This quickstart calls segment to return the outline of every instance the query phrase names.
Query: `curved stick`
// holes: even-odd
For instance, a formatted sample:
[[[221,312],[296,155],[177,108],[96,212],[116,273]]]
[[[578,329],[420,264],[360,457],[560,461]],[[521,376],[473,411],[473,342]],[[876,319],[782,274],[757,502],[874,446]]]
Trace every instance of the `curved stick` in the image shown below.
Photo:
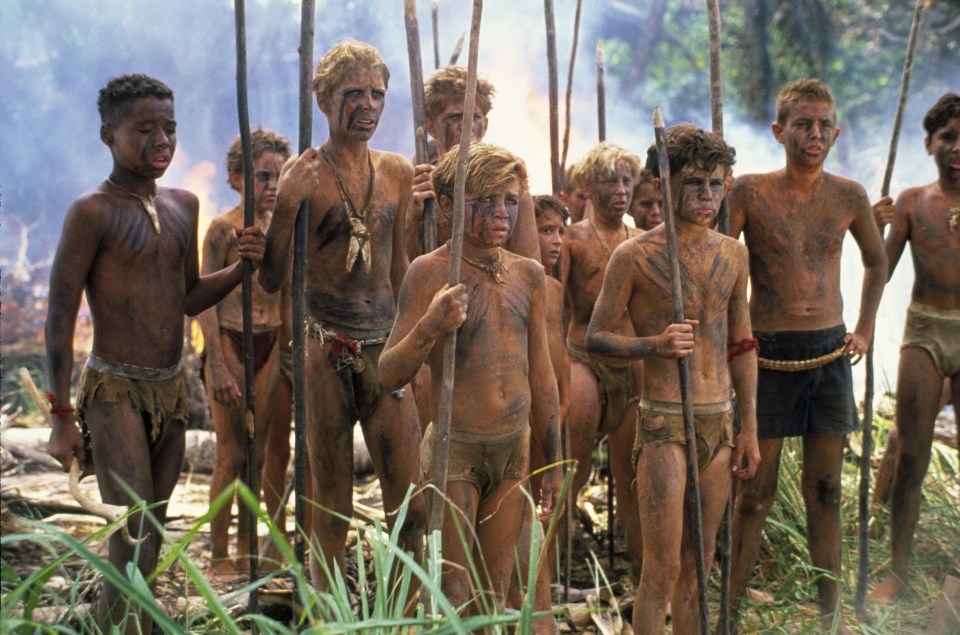
[[[702,510],[696,443],[688,358],[678,358],[682,410],[684,422],[685,446],[689,500],[687,521],[693,523],[695,560],[697,572],[700,612],[700,633],[706,635],[710,633],[709,614],[707,599],[705,557],[703,545]],[[654,123],[662,196],[662,210],[666,232],[670,271],[670,279],[673,303],[673,322],[679,324],[684,323],[684,315],[678,251],[670,185],[670,171],[664,122],[659,107],[654,109]]]
[[[107,535],[111,534],[118,530],[122,531],[122,536],[125,543],[130,546],[136,546],[142,539],[135,539],[131,536],[127,522],[121,520],[130,511],[127,507],[120,505],[115,505],[99,502],[86,496],[81,490],[79,486],[81,471],[79,460],[74,457],[70,470],[69,483],[69,489],[74,498],[88,514],[102,518],[109,524],[118,523]]]

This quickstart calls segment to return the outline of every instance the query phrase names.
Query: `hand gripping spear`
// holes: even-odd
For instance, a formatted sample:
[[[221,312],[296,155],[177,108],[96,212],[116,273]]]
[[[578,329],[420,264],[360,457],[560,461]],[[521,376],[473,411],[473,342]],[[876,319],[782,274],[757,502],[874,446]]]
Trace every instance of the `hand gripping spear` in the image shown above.
[[[874,390],[874,368],[873,339],[872,335],[865,362],[865,387],[859,493],[859,551],[858,574],[855,598],[855,609],[859,620],[867,621],[869,617],[865,605],[869,575],[869,533],[870,511],[869,507],[871,458],[873,445],[872,428]],[[888,158],[881,189],[881,197],[888,196],[909,86],[920,23],[926,0],[917,0],[907,47],[907,51],[902,76],[898,107],[894,123]]]
[[[256,458],[254,372],[254,358],[252,320],[252,265],[248,260],[242,260],[242,311],[245,408],[244,421],[246,432],[246,462],[247,484],[254,494],[259,505],[259,477]],[[245,16],[244,0],[235,0],[235,12],[237,67],[236,73],[238,112],[244,171],[244,227],[254,226],[253,161],[247,99],[247,78]],[[238,511],[238,523],[248,522],[248,534],[249,572],[251,582],[257,579],[259,561],[258,550],[257,513],[252,509],[246,514]],[[258,601],[257,585],[250,590],[248,609],[249,613],[256,613]]]
[[[415,0],[404,0],[404,12],[409,64],[415,138],[415,159],[417,164],[429,163],[425,138],[425,103],[423,83],[422,60]],[[424,200],[420,231],[420,237],[424,253],[428,253],[436,249],[436,219],[433,199]]]
[[[678,362],[686,451],[688,491],[687,522],[693,522],[695,559],[697,570],[701,635],[710,634],[709,613],[707,603],[705,558],[703,546],[702,511],[692,401],[689,366],[687,358],[679,358]],[[678,251],[670,185],[670,170],[664,122],[660,109],[655,107],[653,117],[662,195],[662,209],[667,239],[673,306],[673,322],[679,324],[684,323],[684,315]]]
[[[294,549],[296,560],[303,567],[305,563],[305,533],[307,508],[305,503],[307,464],[306,435],[306,379],[304,371],[305,361],[305,279],[307,234],[309,229],[309,199],[305,199],[300,206],[295,224],[292,276],[292,327],[293,346],[292,350],[295,442],[294,453],[295,522]],[[312,145],[312,110],[313,106],[312,75],[315,10],[315,0],[301,0],[301,27],[299,51],[299,128],[298,151],[301,154]]]
[[[455,331],[446,335],[444,340],[442,381],[437,426],[435,430],[435,441],[434,456],[436,460],[432,477],[435,488],[431,505],[428,529],[429,535],[440,534],[442,528],[445,505],[445,492],[447,476],[447,457],[449,449],[449,434],[451,421],[457,335]],[[454,287],[459,283],[464,221],[464,205],[467,163],[472,135],[472,125],[463,125],[461,131],[454,186],[454,202],[451,239],[448,244],[450,252],[449,286]],[[482,8],[482,0],[474,0],[470,35],[468,59],[468,74],[464,105],[464,113],[471,113],[476,109],[477,61]],[[429,592],[424,587],[424,601],[429,615],[433,613]]]

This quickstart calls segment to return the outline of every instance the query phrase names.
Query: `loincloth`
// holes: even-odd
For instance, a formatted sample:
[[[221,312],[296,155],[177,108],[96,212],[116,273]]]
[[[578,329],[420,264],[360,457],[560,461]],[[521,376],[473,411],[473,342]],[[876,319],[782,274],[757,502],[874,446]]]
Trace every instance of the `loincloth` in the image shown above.
[[[636,432],[632,456],[632,464],[635,470],[644,445],[648,443],[655,443],[659,446],[669,442],[686,446],[684,419],[681,404],[644,399],[639,402],[637,417]],[[730,400],[709,404],[696,404],[692,405],[694,420],[698,469],[702,471],[707,468],[722,447],[732,447],[733,431],[733,407]],[[662,415],[662,422],[655,423],[651,420]]]
[[[524,421],[516,430],[504,434],[492,435],[451,429],[447,459],[447,482],[462,481],[471,483],[479,492],[481,502],[491,495],[505,481],[517,481],[525,477],[528,470],[530,435],[530,426]],[[421,482],[425,484],[432,481],[436,440],[434,432],[434,424],[430,423],[424,432],[420,453],[420,468]]]
[[[81,372],[77,392],[77,419],[80,423],[87,448],[87,471],[93,472],[93,456],[89,446],[90,434],[83,414],[88,404],[95,400],[112,404],[128,403],[131,409],[140,414],[144,424],[149,446],[152,451],[162,436],[165,427],[169,422],[179,420],[185,424],[189,417],[185,374],[182,360],[175,365],[164,369],[157,369],[105,361],[91,354]]]
[[[758,368],[757,401],[758,438],[780,438],[813,434],[846,434],[857,428],[858,419],[853,391],[851,364],[847,356],[842,355],[827,363],[798,372]],[[842,346],[846,335],[846,327],[842,324],[828,329],[808,331],[755,332],[764,357],[772,360],[795,361],[811,360],[832,353]]]
[[[566,343],[571,362],[577,362],[587,365],[594,373],[598,381],[601,418],[598,434],[606,434],[617,428],[630,405],[639,399],[634,362],[615,363],[597,360],[589,355],[586,350],[568,339]]]
[[[924,349],[929,353],[935,366],[940,374],[945,377],[951,377],[960,371],[960,310],[939,309],[913,301],[908,307],[903,339],[900,348],[917,347]]]
[[[350,398],[352,416],[358,419],[366,419],[375,409],[379,403],[382,389],[379,370],[379,358],[386,343],[387,337],[368,339],[354,339],[348,336],[331,330],[315,319],[308,317],[306,325],[307,335],[319,341],[326,355],[326,360],[331,369],[338,374]],[[403,393],[401,389],[392,393],[398,398],[402,397]]]
[[[270,330],[253,330],[253,349],[254,373],[258,372],[268,361],[278,340],[279,328]],[[235,352],[238,359],[244,360],[243,332],[226,327],[221,321],[220,333],[225,336]]]
[[[279,366],[281,378],[284,379],[292,388],[293,382],[293,370],[292,349],[281,345],[278,352],[279,356]]]

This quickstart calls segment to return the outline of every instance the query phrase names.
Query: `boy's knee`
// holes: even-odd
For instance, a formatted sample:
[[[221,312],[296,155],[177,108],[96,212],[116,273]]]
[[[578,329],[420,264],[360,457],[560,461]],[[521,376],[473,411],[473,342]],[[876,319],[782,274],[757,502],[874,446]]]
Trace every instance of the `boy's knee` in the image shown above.
[[[763,487],[756,487],[744,486],[741,484],[736,500],[736,510],[739,515],[747,517],[765,516],[769,512],[776,497],[776,490],[775,486]]]
[[[842,486],[839,479],[831,478],[817,478],[803,484],[803,488],[804,496],[808,505],[815,503],[822,506],[835,507],[839,505],[842,493]]]

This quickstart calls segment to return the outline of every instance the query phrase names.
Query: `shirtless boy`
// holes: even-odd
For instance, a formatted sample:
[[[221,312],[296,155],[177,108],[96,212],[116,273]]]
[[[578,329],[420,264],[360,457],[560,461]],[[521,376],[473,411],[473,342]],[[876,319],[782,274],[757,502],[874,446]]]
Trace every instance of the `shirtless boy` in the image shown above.
[[[787,85],[778,95],[773,135],[784,148],[786,164],[780,171],[738,177],[729,197],[731,236],[744,234],[750,257],[752,325],[761,350],[757,398],[758,433],[761,461],[755,478],[739,485],[733,523],[731,594],[736,612],[757,558],[764,521],[775,499],[783,438],[796,435],[803,439],[802,489],[807,513],[808,545],[814,567],[830,573],[817,579],[822,626],[846,633],[839,605],[841,465],[844,437],[858,426],[849,358],[867,353],[887,272],[883,246],[863,186],[824,171],[824,162],[838,134],[835,103],[829,87],[819,80],[798,80]],[[843,323],[843,300],[840,293],[841,246],[848,230],[861,250],[864,273],[859,314],[855,330],[848,333]]]
[[[306,405],[308,454],[317,507],[313,507],[313,583],[321,587],[327,583],[318,558],[330,566],[336,560],[342,570],[347,523],[324,510],[352,516],[352,428],[358,419],[383,490],[384,506],[391,527],[408,488],[417,482],[417,461],[421,437],[412,396],[399,386],[385,391],[379,377],[378,360],[393,323],[397,294],[407,266],[404,244],[404,211],[410,196],[413,167],[401,156],[368,148],[383,110],[389,72],[376,48],[349,39],[332,47],[318,62],[313,84],[319,108],[327,118],[330,136],[319,148],[309,148],[285,166],[267,239],[267,249],[258,280],[269,293],[278,290],[289,274],[292,236],[299,203],[309,200],[306,276],[306,324],[293,327],[308,329],[305,372],[309,382]],[[401,532],[402,547],[420,556],[425,518],[421,497],[414,497]]]
[[[102,500],[107,504],[130,505],[143,499],[159,522],[164,523],[168,501],[178,479],[183,456],[187,415],[186,386],[182,360],[184,314],[195,315],[218,302],[241,281],[241,263],[201,278],[197,250],[198,198],[188,191],[158,187],[155,181],[167,170],[177,146],[173,91],[157,79],[137,74],[112,78],[99,93],[98,106],[102,121],[99,137],[112,153],[113,167],[109,178],[76,200],[68,210],[51,274],[45,334],[53,419],[48,451],[68,470],[74,461],[89,468],[95,466]],[[109,539],[109,560],[122,573],[139,548],[138,570],[145,578],[154,571],[161,543],[151,523],[137,513],[128,522],[130,533],[141,538],[138,548],[126,544],[118,532]],[[151,632],[153,619],[147,614],[137,615],[115,587],[105,583],[97,610],[97,622],[105,632],[114,625],[127,633]],[[75,321],[84,291],[94,319],[94,346],[78,382],[76,413],[69,405]],[[238,231],[237,255],[258,265],[266,246],[261,229],[253,227]]]
[[[426,132],[435,140],[438,157],[443,157],[449,149],[458,145],[464,119],[464,101],[468,74],[464,67],[448,66],[437,70],[425,80],[424,89]],[[424,201],[436,198],[431,175],[435,166],[431,164],[416,165],[413,188],[413,198],[407,214],[407,247],[410,260],[424,252],[419,240]],[[516,227],[506,245],[507,249],[523,256],[539,260],[539,254],[532,200],[526,191],[521,201],[520,216]],[[488,126],[488,117],[495,89],[493,84],[481,78],[477,78],[476,101],[472,122],[472,141],[482,141]],[[437,211],[437,245],[443,245],[449,240],[451,229],[450,219]]]
[[[510,583],[516,543],[528,502],[519,484],[527,477],[530,434],[539,442],[550,465],[561,459],[556,382],[549,357],[546,330],[546,287],[542,265],[502,249],[517,221],[520,200],[528,185],[524,162],[505,150],[484,144],[472,144],[467,169],[461,284],[446,288],[451,253],[447,244],[413,262],[401,289],[397,319],[380,362],[381,374],[386,389],[398,388],[410,380],[425,361],[437,378],[442,374],[444,334],[458,330],[446,494],[460,516],[445,515],[442,531],[443,568],[442,589],[455,607],[469,604],[467,612],[482,613],[484,603],[477,603],[469,576],[468,553],[487,576],[482,582],[491,602],[500,606]],[[458,147],[450,150],[440,161],[432,176],[441,211],[451,214]],[[543,519],[551,514],[561,486],[561,467],[557,465],[543,473],[540,500]],[[433,472],[435,440],[431,423],[424,437],[421,452],[421,478],[428,483]],[[433,417],[439,416],[440,381],[433,388]],[[457,527],[465,534],[462,543]]]
[[[668,129],[667,137],[678,251],[681,264],[685,323],[674,324],[666,231],[663,225],[621,245],[610,259],[599,300],[588,330],[587,344],[591,352],[627,360],[643,359],[643,395],[634,425],[636,437],[633,450],[644,552],[633,617],[635,633],[663,633],[668,602],[672,602],[673,633],[700,633],[693,525],[683,510],[687,492],[685,439],[677,358],[689,358],[701,496],[703,547],[709,573],[716,536],[730,492],[731,473],[742,479],[751,479],[758,462],[755,408],[756,376],[755,350],[750,349],[728,362],[728,342],[740,343],[752,340],[747,296],[748,260],[746,249],[738,242],[710,230],[723,198],[725,170],[734,163],[734,151],[717,136],[689,124]],[[739,434],[734,437],[731,384],[737,395],[742,421]],[[658,194],[661,186],[655,145],[648,153],[647,166],[653,173]],[[625,310],[636,335],[624,335],[620,327]]]
[[[660,198],[656,192],[653,183],[653,172],[643,168],[634,189],[631,201],[630,214],[634,221],[635,227],[645,230],[650,230],[663,222],[663,217],[660,208]]]
[[[246,453],[247,435],[244,423],[245,402],[242,388],[244,384],[242,293],[238,287],[216,306],[203,312],[198,319],[204,336],[205,376],[216,440],[216,459],[209,493],[211,504],[228,485],[238,478],[247,481]],[[256,442],[258,472],[263,469],[267,428],[272,417],[278,377],[277,347],[281,322],[279,294],[267,294],[257,284],[252,287],[252,324],[254,349]],[[236,262],[236,229],[244,227],[244,160],[241,139],[237,136],[228,151],[226,163],[229,183],[241,196],[239,205],[213,220],[204,238],[201,274],[209,274]],[[275,200],[281,167],[290,155],[289,143],[278,134],[258,128],[251,133],[253,168],[254,222],[263,232],[267,230]],[[241,505],[238,510],[237,554],[242,554],[236,562],[228,557],[228,533],[231,516],[229,506],[213,517],[210,524],[212,560],[208,574],[215,578],[234,576],[248,569],[249,515]],[[269,490],[267,512],[273,518],[284,485],[282,476],[279,483],[260,482],[265,492]],[[289,447],[289,422],[287,422],[287,443]]]
[[[900,356],[896,400],[896,428],[900,439],[892,491],[891,518],[892,559],[890,569],[884,582],[869,595],[870,600],[892,601],[908,589],[909,565],[913,536],[919,517],[922,484],[930,458],[934,422],[940,407],[941,387],[945,378],[951,379],[953,410],[960,413],[960,95],[947,93],[928,111],[922,123],[926,132],[925,147],[937,166],[938,179],[930,184],[905,190],[895,204],[891,231],[885,242],[891,277],[908,240],[911,246],[915,279]]]
[[[625,225],[623,218],[629,212],[632,193],[641,168],[638,156],[612,144],[602,143],[594,147],[577,165],[573,180],[586,191],[592,206],[592,214],[584,220],[568,227],[563,239],[560,263],[568,320],[566,342],[571,361],[571,391],[569,424],[571,457],[578,464],[571,491],[579,492],[589,478],[592,449],[598,436],[607,434],[617,501],[617,516],[626,534],[634,580],[640,575],[641,546],[637,502],[632,488],[633,474],[630,453],[633,444],[636,404],[640,397],[638,382],[638,363],[631,359],[594,357],[586,352],[585,343],[587,328],[603,283],[604,272],[612,253],[619,244],[643,231]],[[618,332],[622,335],[634,335],[629,320],[624,319]]]

